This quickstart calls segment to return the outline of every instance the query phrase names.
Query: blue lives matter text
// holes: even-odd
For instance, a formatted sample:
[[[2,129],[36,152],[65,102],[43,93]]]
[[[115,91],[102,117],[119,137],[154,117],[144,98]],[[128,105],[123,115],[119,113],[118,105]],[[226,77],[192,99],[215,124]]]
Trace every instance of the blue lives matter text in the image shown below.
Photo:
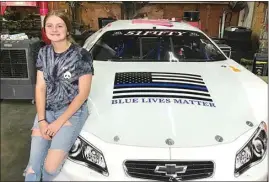
[[[156,104],[181,104],[194,105],[208,107],[216,107],[214,103],[212,102],[196,100],[186,99],[168,98],[123,98],[119,99],[114,99],[112,100],[112,104],[134,104],[139,103]]]

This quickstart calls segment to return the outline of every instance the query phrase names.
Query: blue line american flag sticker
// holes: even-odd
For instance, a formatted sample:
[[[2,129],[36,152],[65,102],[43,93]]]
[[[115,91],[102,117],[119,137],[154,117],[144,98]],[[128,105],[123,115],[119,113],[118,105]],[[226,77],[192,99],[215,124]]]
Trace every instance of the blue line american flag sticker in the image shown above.
[[[197,105],[201,106],[216,107],[212,99],[208,89],[201,75],[185,73],[158,72],[157,72],[116,72],[113,87],[112,104],[119,104],[142,103],[164,103],[187,104]]]

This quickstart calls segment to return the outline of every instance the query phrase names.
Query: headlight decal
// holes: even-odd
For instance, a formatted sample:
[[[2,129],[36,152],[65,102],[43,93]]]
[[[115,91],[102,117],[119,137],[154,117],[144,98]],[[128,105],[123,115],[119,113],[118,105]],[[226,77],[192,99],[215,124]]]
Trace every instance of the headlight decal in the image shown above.
[[[107,176],[109,175],[105,160],[103,155],[102,152],[92,145],[87,142],[86,141],[86,140],[79,136],[72,147],[69,153],[69,159],[77,163],[88,167],[95,171],[104,175]]]
[[[267,146],[267,127],[265,122],[261,122],[261,123],[248,142],[236,153],[235,162],[235,176],[238,176],[254,165],[258,163],[263,159],[266,154]]]

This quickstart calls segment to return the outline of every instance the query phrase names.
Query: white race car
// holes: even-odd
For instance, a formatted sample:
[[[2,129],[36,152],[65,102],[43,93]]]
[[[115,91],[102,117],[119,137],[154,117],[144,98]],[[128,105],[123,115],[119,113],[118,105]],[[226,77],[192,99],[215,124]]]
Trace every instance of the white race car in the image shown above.
[[[95,33],[86,40],[84,47],[91,52],[94,62],[95,74],[93,78],[92,88],[88,101],[90,114],[79,137],[71,149],[69,157],[59,175],[55,180],[96,181],[183,181],[191,180],[208,181],[267,181],[268,168],[267,141],[268,132],[267,125],[268,117],[267,113],[268,107],[267,102],[268,92],[266,83],[248,70],[226,56],[222,50],[202,31],[184,22],[172,22],[165,20],[119,20],[109,24]]]

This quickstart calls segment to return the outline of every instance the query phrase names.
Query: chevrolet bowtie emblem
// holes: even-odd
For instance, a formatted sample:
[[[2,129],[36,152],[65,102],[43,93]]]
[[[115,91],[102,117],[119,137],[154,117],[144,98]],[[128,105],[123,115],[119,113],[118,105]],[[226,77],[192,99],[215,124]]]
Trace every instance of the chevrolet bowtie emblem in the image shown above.
[[[175,178],[177,177],[177,174],[184,173],[186,172],[187,168],[187,166],[178,166],[175,164],[165,164],[165,166],[158,165],[155,169],[155,173],[163,173],[167,176]]]

